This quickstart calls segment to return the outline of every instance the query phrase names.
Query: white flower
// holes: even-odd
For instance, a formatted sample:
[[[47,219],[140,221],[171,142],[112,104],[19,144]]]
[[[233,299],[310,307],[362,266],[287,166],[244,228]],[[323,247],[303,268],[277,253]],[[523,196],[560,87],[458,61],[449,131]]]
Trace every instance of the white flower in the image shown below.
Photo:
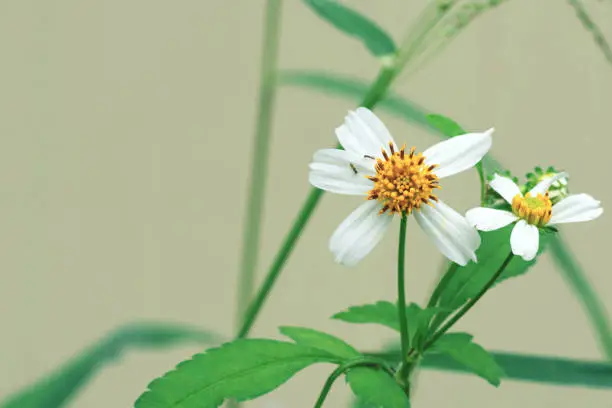
[[[439,200],[433,193],[439,187],[439,180],[470,168],[480,161],[490,148],[493,128],[483,133],[465,134],[437,144],[416,155],[414,147],[406,152],[405,145],[399,150],[391,135],[379,118],[366,108],[360,108],[347,114],[344,124],[336,129],[338,140],[345,150],[325,149],[316,152],[310,165],[309,181],[318,188],[341,194],[364,196],[369,200],[360,206],[341,223],[330,239],[329,246],[337,262],[347,265],[355,265],[371,251],[380,240],[390,224],[395,214],[409,214],[413,212],[418,224],[433,240],[442,253],[451,260],[463,266],[471,259],[476,261],[475,251],[480,244],[480,236],[464,217]]]
[[[489,185],[512,206],[512,212],[482,207],[469,210],[466,214],[468,221],[478,229],[484,231],[496,230],[516,222],[511,234],[510,241],[513,254],[520,256],[527,261],[535,259],[539,246],[539,228],[549,225],[593,220],[601,215],[603,211],[599,202],[589,195],[585,194],[578,194],[570,195],[553,205],[548,194],[549,188],[559,180],[567,180],[567,173],[560,173],[541,181],[523,197],[518,186],[511,180],[496,174]]]

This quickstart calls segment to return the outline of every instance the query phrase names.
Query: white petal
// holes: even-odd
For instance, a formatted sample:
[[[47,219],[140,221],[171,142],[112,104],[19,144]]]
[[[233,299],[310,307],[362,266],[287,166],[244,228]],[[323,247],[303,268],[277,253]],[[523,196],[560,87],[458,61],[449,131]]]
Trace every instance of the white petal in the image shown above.
[[[466,214],[466,218],[470,224],[479,230],[484,231],[490,231],[499,229],[517,220],[517,216],[510,212],[506,211],[488,208],[479,207],[469,210]]]
[[[476,262],[475,250],[480,246],[480,237],[478,233],[468,222],[465,218],[442,202],[437,202],[433,207],[426,205],[414,213],[416,221],[419,225],[434,241],[439,250],[448,258],[452,261],[462,266],[467,264],[471,258]]]
[[[365,108],[359,108],[355,111],[349,111],[349,113],[345,118],[345,124],[336,129],[336,134],[339,141],[346,150],[352,151],[362,156],[367,155],[380,156],[381,148],[388,148],[389,142],[394,142],[389,132],[382,122],[369,110]]]
[[[367,154],[372,155],[373,152],[369,152],[364,149],[361,145],[356,137],[351,132],[346,124],[342,124],[342,125],[335,129],[336,136],[339,142],[345,150],[362,156]]]
[[[589,221],[598,217],[604,212],[600,205],[600,201],[587,194],[577,194],[575,195],[570,195],[556,204],[552,208],[552,216],[548,224],[556,224]]]
[[[335,256],[335,261],[347,266],[354,266],[372,250],[382,238],[390,223],[393,217],[387,214],[378,215],[381,208],[380,203],[374,200],[370,200],[360,206],[347,217],[339,226],[332,235],[330,239],[329,246],[331,251]]]
[[[358,107],[356,111],[357,116],[369,127],[377,138],[381,146],[387,148],[389,145],[389,143],[393,143],[394,146],[396,146],[393,138],[391,134],[384,124],[372,111],[368,109],[363,107]]]
[[[537,194],[545,194],[552,185],[558,180],[563,178],[568,177],[568,174],[564,172],[560,172],[552,176],[545,178],[541,181],[533,188],[528,192],[533,196],[537,196]]]
[[[489,184],[491,188],[504,198],[504,200],[511,204],[513,199],[518,193],[522,198],[522,195],[519,188],[511,179],[495,174],[494,177]]]
[[[521,256],[524,260],[529,261],[534,259],[537,253],[539,245],[539,232],[536,226],[528,224],[525,220],[520,220],[513,229],[511,235],[510,240],[512,251],[514,255]]]
[[[370,164],[371,160],[361,158],[354,153],[335,149],[323,149],[318,151],[314,154],[313,159],[309,166],[309,182],[314,186],[321,189],[339,194],[358,195],[366,195],[369,190],[373,188],[373,182],[367,179],[366,176],[375,174]],[[350,167],[352,163],[354,167]]]
[[[492,128],[483,133],[470,133],[463,135],[454,137],[448,140],[438,143],[424,151],[425,163],[429,165],[434,164],[439,165],[433,172],[440,178],[446,177],[468,169],[478,163],[488,151],[492,144],[492,140],[491,136],[494,130]]]

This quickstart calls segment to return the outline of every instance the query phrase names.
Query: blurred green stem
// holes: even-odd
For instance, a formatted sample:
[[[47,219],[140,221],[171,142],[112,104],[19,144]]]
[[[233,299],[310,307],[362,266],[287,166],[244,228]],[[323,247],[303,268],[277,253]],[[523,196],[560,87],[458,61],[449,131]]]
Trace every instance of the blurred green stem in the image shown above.
[[[261,287],[247,310],[241,327],[238,334],[239,338],[246,337],[252,328],[255,321],[269,294],[272,289],[304,228],[308,222],[324,192],[316,188],[311,188],[310,192],[300,210],[295,221],[276,256]],[[396,72],[393,67],[386,66],[381,69],[376,79],[365,96],[360,105],[371,109],[383,98],[392,81],[395,77]]]
[[[265,196],[272,116],[274,111],[275,87],[277,71],[277,62],[282,4],[282,0],[267,0],[264,24],[264,36],[262,46],[259,96],[258,101],[258,113],[251,162],[250,178],[248,182],[249,190],[246,203],[247,210],[243,235],[240,271],[238,280],[237,305],[237,319],[238,328],[242,326],[243,316],[254,291],[254,281],[258,257],[262,215]]]
[[[586,29],[591,33],[596,44],[600,49],[607,61],[612,65],[612,51],[601,29],[596,25],[594,21],[590,16],[584,4],[579,0],[568,0],[568,2],[574,9],[578,18]]]
[[[607,358],[612,361],[612,329],[609,318],[603,305],[600,299],[597,295],[569,249],[560,237],[560,234],[556,234],[549,242],[549,247],[552,252],[554,261],[586,310],[589,318],[594,328],[600,344]]]

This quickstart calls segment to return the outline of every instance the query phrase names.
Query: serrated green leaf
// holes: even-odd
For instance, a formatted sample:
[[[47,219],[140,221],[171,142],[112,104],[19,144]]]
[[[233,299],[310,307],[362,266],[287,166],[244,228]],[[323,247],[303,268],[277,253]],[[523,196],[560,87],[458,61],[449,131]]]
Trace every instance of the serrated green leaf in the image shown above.
[[[95,374],[109,363],[117,360],[123,353],[132,348],[164,348],[186,342],[209,343],[220,342],[219,336],[207,331],[176,324],[150,323],[137,323],[127,325],[112,333],[96,344],[66,363],[56,371],[22,391],[9,397],[0,404],[1,408],[57,408],[65,406],[78,391],[82,389]]]
[[[495,386],[499,386],[500,380],[504,375],[502,368],[497,363],[491,354],[482,347],[472,341],[473,336],[466,333],[447,333],[438,340],[431,349],[427,350],[426,354],[435,353],[444,353],[448,355],[453,359],[463,365],[470,371],[483,378],[491,384]]]
[[[460,125],[453,120],[445,116],[438,114],[428,114],[427,117],[428,123],[434,128],[447,137],[452,137],[464,134],[466,133]]]
[[[357,367],[350,370],[346,375],[346,379],[357,399],[360,407],[381,408],[409,408],[410,404],[409,399],[401,388],[391,376],[381,369],[370,367]]]
[[[378,25],[368,18],[337,1],[331,0],[305,0],[305,2],[314,12],[340,30],[349,35],[358,38],[374,56],[379,57],[389,56],[395,53],[396,49],[394,42],[388,34]]]
[[[477,294],[498,270],[511,250],[510,243],[510,235],[514,225],[510,225],[504,228],[494,231],[481,233],[482,242],[476,253],[479,263],[470,263],[463,267],[456,268],[446,287],[442,291],[439,302],[439,306],[453,310],[458,308],[469,299]],[[525,261],[519,257],[515,256],[498,279],[497,283],[512,277],[518,276],[526,273],[528,269],[536,263],[537,258],[531,261]],[[540,246],[538,254],[542,253],[551,235],[540,233]]]
[[[344,321],[349,323],[368,324],[379,324],[390,328],[399,332],[400,330],[397,306],[391,302],[385,301],[378,301],[377,303],[350,307],[345,311],[335,314],[332,318]],[[431,320],[438,312],[446,310],[438,307],[423,309],[415,303],[412,303],[407,306],[406,311],[407,322],[410,346],[419,348],[424,338]]]
[[[241,401],[252,399],[268,393],[283,384],[299,371],[313,364],[323,362],[338,363],[342,360],[321,350],[292,343],[266,339],[240,339],[207,351],[179,364],[175,369],[150,383],[147,391],[140,396],[135,405],[136,408],[215,408],[221,405],[226,398]]]
[[[292,339],[299,345],[320,349],[333,355],[341,359],[350,359],[360,357],[361,353],[351,346],[342,340],[334,336],[309,328],[284,326],[279,329],[282,334]]]
[[[344,321],[350,323],[358,323],[362,324],[373,323],[383,325],[399,332],[400,329],[398,317],[398,313],[396,305],[387,301],[378,301],[377,303],[358,306],[352,306],[347,310],[333,315],[332,318]]]

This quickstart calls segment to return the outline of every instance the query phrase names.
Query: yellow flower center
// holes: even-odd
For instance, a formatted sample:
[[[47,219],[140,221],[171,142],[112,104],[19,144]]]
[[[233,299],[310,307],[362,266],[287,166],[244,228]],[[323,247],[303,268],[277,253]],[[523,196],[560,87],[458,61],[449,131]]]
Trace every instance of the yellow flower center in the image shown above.
[[[376,158],[377,163],[375,167],[376,176],[367,177],[374,182],[374,187],[368,192],[368,199],[380,201],[383,206],[379,214],[389,211],[390,214],[399,213],[409,214],[415,209],[419,209],[422,204],[432,204],[430,200],[438,201],[437,197],[433,194],[433,190],[439,188],[437,176],[432,172],[437,165],[424,165],[425,158],[421,153],[415,154],[415,147],[411,148],[409,153],[405,152],[405,144],[399,151],[395,151],[392,142],[389,147],[391,154],[382,149],[384,159]]]
[[[546,195],[539,194],[533,198],[529,192],[523,198],[519,193],[512,199],[512,209],[514,214],[528,222],[530,224],[538,226],[542,226],[548,223],[551,217],[552,211],[552,203],[547,192]]]

